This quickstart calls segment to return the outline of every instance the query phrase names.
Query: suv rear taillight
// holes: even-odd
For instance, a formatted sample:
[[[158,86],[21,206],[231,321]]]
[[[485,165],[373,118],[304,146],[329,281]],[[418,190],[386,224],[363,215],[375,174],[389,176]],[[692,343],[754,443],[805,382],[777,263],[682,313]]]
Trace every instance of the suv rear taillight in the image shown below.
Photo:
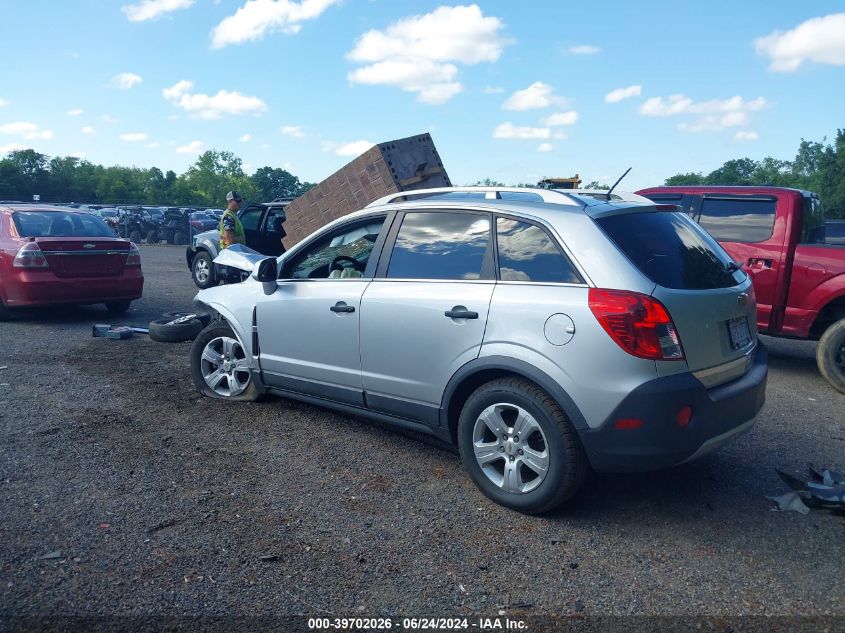
[[[656,360],[684,360],[684,354],[677,331],[667,310],[660,302],[649,296],[634,292],[589,288],[589,306],[594,315],[613,340],[628,353],[641,358]]]
[[[14,259],[12,264],[14,268],[49,268],[49,264],[46,259],[38,244],[34,242],[28,242],[19,249]]]
[[[127,267],[140,267],[141,263],[140,252],[138,248],[134,243],[130,243],[130,248],[127,254],[125,265]]]

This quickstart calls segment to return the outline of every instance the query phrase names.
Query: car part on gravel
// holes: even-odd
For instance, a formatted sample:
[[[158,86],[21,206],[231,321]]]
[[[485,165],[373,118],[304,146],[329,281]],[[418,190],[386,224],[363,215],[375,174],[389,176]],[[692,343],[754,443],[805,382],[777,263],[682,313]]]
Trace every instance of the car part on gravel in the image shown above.
[[[820,339],[817,348],[817,364],[821,374],[834,388],[845,394],[845,319],[841,319],[829,327],[828,327]]]
[[[793,491],[777,497],[766,497],[777,504],[777,509],[783,511],[795,511],[804,514],[808,514],[811,508],[822,508],[831,509],[840,513],[845,511],[845,474],[832,469],[817,469],[808,464],[810,475],[809,479],[803,480],[783,471],[776,469],[777,474]]]
[[[212,398],[236,401],[256,401],[261,394],[251,376],[250,367],[250,360],[247,356],[241,343],[227,323],[216,322],[203,329],[194,341],[190,353],[192,377],[198,390]]]
[[[212,319],[211,313],[205,312],[166,312],[162,314],[161,318],[166,319],[170,319],[172,322],[180,319],[185,320],[189,317],[194,318],[200,321],[204,327],[208,326]]]
[[[181,342],[194,340],[198,334],[202,331],[203,325],[201,321],[193,315],[187,315],[176,319],[162,318],[151,321],[149,325],[149,335],[152,340],[160,342]]]
[[[92,336],[96,338],[106,338],[120,340],[130,339],[136,333],[140,333],[149,334],[148,328],[141,328],[125,326],[120,326],[116,327],[108,324],[95,324],[92,328]]]

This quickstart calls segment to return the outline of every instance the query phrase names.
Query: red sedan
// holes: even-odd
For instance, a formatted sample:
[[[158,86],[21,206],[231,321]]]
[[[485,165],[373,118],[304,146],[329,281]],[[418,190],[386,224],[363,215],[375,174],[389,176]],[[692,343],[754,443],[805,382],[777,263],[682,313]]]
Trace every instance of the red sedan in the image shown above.
[[[0,206],[0,321],[15,308],[61,304],[88,304],[103,303],[110,312],[117,314],[125,312],[132,301],[141,297],[144,279],[141,269],[140,254],[136,245],[118,237],[102,220],[90,214],[53,206],[20,204]]]

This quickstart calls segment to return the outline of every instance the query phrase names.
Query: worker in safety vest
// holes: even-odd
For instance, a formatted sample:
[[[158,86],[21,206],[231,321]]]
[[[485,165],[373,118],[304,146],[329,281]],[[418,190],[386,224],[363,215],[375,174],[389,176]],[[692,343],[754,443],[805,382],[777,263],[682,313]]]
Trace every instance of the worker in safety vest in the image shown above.
[[[237,214],[243,199],[239,193],[233,190],[226,194],[227,207],[221,219],[219,229],[219,238],[221,250],[226,248],[234,244],[245,244],[245,233],[241,222]]]

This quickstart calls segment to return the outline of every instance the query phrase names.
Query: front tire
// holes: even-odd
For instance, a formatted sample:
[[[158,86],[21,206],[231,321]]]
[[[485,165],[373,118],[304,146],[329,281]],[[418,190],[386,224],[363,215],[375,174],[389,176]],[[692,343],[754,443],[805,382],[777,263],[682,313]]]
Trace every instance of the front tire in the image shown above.
[[[516,378],[506,378],[489,382],[475,391],[464,404],[458,424],[458,444],[464,465],[474,482],[484,494],[497,503],[524,513],[539,514],[551,511],[573,496],[582,484],[588,468],[587,460],[576,431],[558,404],[548,395],[531,382]]]
[[[845,319],[841,319],[828,327],[820,339],[816,354],[818,367],[823,377],[838,391],[845,393]]]
[[[201,289],[212,287],[217,285],[218,281],[214,263],[209,253],[205,251],[199,251],[192,260],[191,267],[192,278],[196,286]]]
[[[250,361],[242,345],[228,324],[216,322],[205,328],[194,341],[190,352],[192,377],[195,385],[202,394],[212,398],[233,401],[256,401],[261,395],[252,377],[250,369]]]

